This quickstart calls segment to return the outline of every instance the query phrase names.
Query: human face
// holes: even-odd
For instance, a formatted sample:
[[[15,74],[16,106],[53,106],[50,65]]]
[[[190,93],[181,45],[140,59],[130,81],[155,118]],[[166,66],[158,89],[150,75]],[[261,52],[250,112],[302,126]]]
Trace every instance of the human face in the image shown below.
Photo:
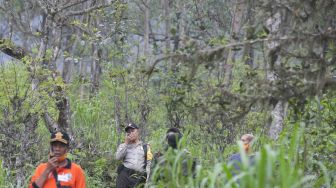
[[[249,135],[244,135],[241,137],[241,141],[243,142],[243,147],[245,151],[245,152],[249,152],[250,148],[250,143],[252,139]]]
[[[131,142],[136,142],[134,141],[138,140],[139,136],[139,130],[137,129],[128,129],[126,133],[127,136]]]
[[[55,157],[60,157],[65,155],[68,151],[68,146],[65,144],[61,142],[59,142],[55,141],[57,142],[52,142],[51,145],[51,149]]]
[[[241,142],[242,141],[244,145],[247,144],[249,144],[250,140],[248,136],[247,135],[243,135],[241,138]]]

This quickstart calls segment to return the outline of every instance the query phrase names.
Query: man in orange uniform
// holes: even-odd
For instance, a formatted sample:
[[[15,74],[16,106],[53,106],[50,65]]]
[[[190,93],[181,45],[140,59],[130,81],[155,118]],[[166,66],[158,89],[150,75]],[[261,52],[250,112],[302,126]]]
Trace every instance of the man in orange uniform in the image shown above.
[[[29,188],[86,188],[85,177],[83,171],[80,166],[72,162],[66,158],[67,153],[69,150],[69,137],[67,133],[63,132],[57,132],[51,134],[51,138],[50,142],[51,146],[51,151],[49,159],[47,163],[43,163],[38,166],[32,178],[30,183]]]

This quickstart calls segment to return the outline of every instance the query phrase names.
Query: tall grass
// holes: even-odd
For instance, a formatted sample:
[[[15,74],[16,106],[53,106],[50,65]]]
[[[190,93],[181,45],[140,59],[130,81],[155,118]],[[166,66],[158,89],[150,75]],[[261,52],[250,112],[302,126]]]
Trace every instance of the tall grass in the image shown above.
[[[110,187],[115,184],[115,170],[117,166],[117,161],[114,160],[114,155],[120,135],[118,135],[115,127],[115,123],[111,116],[113,116],[113,111],[110,110],[113,109],[111,101],[105,100],[99,100],[96,98],[88,100],[74,100],[72,104],[73,112],[72,122],[74,134],[82,147],[75,150],[72,153],[73,160],[79,163],[83,168],[86,171],[87,187]]]
[[[0,158],[0,187],[4,187],[5,185],[5,181],[6,183],[5,179],[6,175],[4,170],[2,166],[2,161]]]
[[[0,159],[0,188],[9,188],[14,187],[11,183],[8,178],[7,170],[3,167],[2,163],[3,165],[3,162],[1,158]]]
[[[319,178],[315,175],[305,174],[302,163],[308,163],[311,161],[300,161],[299,155],[300,153],[300,141],[302,133],[301,129],[297,129],[292,132],[289,138],[285,138],[280,142],[281,146],[273,146],[266,144],[261,147],[260,150],[254,153],[254,162],[252,165],[248,162],[250,157],[245,154],[240,145],[240,154],[243,158],[240,173],[232,173],[234,170],[232,165],[227,160],[216,160],[221,154],[213,156],[213,163],[205,166],[201,162],[198,165],[193,176],[190,172],[190,167],[188,165],[189,175],[183,174],[183,161],[189,160],[189,164],[192,158],[185,157],[183,150],[177,151],[169,151],[163,156],[166,161],[163,165],[159,163],[153,170],[152,179],[148,186],[160,188],[166,187],[211,188],[225,187],[229,188],[240,187],[274,188],[272,187],[284,188],[315,187],[315,181]],[[322,163],[318,163],[324,174],[324,178],[323,187],[330,188],[332,187],[328,170],[324,167]]]

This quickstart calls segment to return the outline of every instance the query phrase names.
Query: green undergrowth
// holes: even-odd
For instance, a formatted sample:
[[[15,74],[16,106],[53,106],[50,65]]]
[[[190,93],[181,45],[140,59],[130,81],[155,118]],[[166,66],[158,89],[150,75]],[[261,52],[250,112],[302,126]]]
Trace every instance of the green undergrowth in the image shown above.
[[[158,163],[153,170],[152,178],[148,186],[160,188],[167,187],[194,187],[209,188],[226,187],[230,188],[241,187],[250,187],[271,188],[275,187],[284,188],[307,187],[323,187],[330,188],[335,186],[331,177],[332,171],[328,171],[326,167],[321,162],[315,161],[303,161],[301,156],[303,147],[302,142],[304,129],[297,124],[292,133],[285,135],[279,143],[274,145],[264,144],[253,154],[254,164],[249,163],[250,156],[246,156],[240,146],[240,153],[242,157],[242,164],[240,173],[234,173],[233,167],[227,159],[220,160],[220,153],[214,156],[212,162],[205,165],[202,162],[202,156],[192,156],[186,157],[184,149],[177,151],[168,150],[163,157],[166,161],[162,164]],[[312,165],[317,165],[322,174],[306,173],[304,167],[308,162]],[[195,160],[198,162],[194,173],[192,173],[190,164]],[[187,174],[185,174],[185,167],[183,164],[188,160]]]

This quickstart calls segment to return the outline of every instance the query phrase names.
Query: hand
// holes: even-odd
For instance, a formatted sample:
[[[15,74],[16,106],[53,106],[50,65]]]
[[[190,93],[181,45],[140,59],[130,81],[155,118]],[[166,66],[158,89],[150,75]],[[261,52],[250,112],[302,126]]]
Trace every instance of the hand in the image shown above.
[[[49,159],[47,164],[47,168],[50,172],[51,171],[58,167],[59,166],[58,157],[53,157]]]
[[[125,143],[125,144],[129,144],[130,142],[129,134],[127,133],[126,132]]]
[[[134,138],[134,137],[132,133],[128,133],[126,134],[125,143],[128,144],[129,144],[133,142]]]
[[[43,187],[44,184],[47,179],[48,179],[49,175],[51,172],[52,171],[59,166],[58,157],[50,157],[47,163],[47,166],[40,176],[35,180],[35,184],[39,187]]]

